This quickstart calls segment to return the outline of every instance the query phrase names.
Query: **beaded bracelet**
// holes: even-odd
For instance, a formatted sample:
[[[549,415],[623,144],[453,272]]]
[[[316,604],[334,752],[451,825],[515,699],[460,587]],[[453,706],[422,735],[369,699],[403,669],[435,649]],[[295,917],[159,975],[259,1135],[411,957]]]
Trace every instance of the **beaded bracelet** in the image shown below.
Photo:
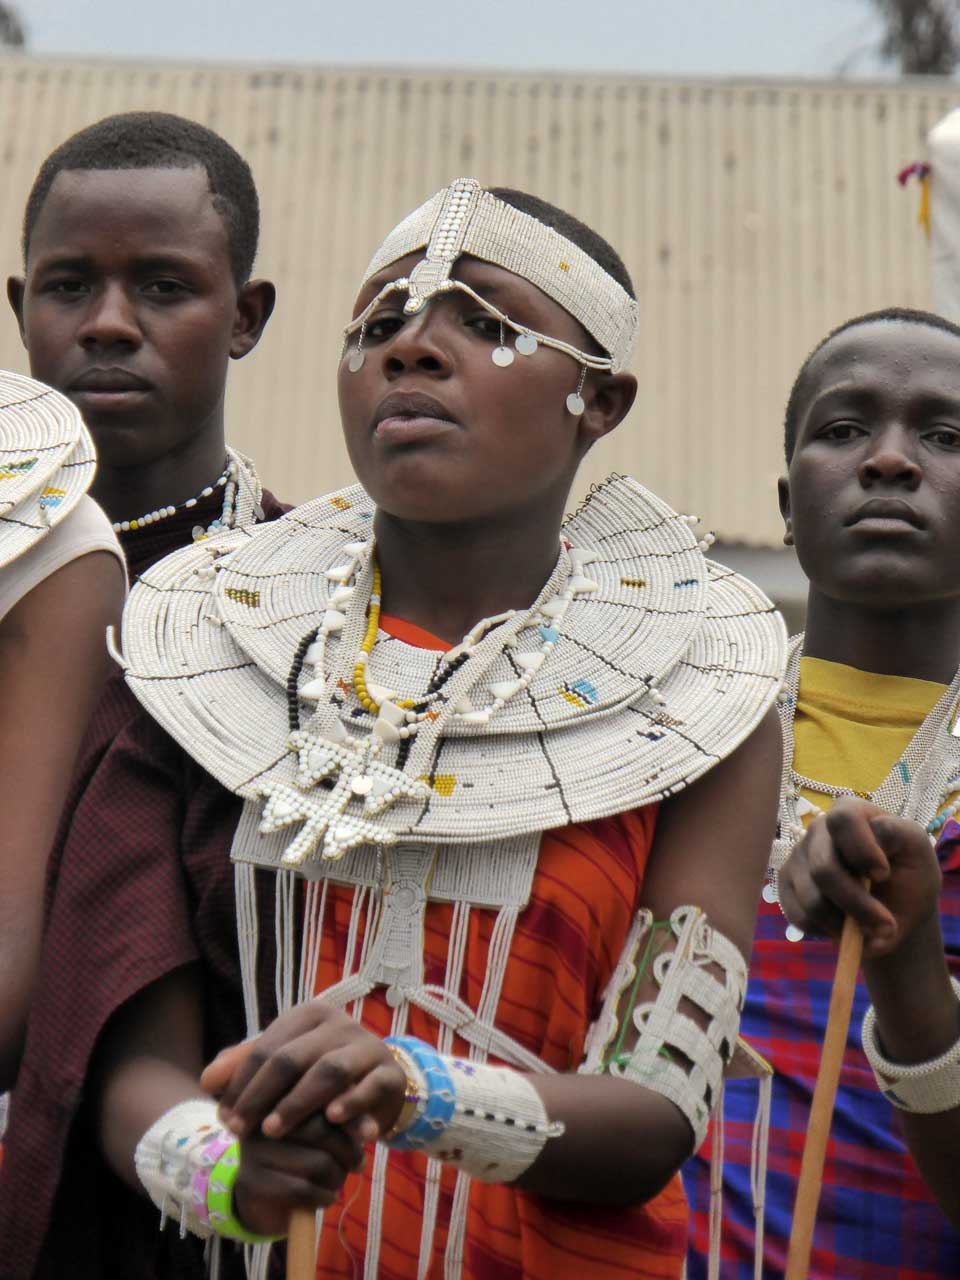
[[[233,1209],[233,1190],[240,1167],[240,1151],[238,1141],[233,1141],[225,1150],[209,1173],[206,1200],[207,1219],[217,1235],[243,1243],[253,1244],[270,1243],[283,1239],[285,1235],[267,1236],[248,1231],[235,1215]]]
[[[403,1105],[392,1127],[382,1134],[382,1140],[388,1143],[409,1129],[422,1113],[427,1100],[421,1092],[415,1070],[406,1055],[396,1044],[386,1042],[385,1046],[405,1075],[405,1089]]]
[[[874,1073],[878,1087],[891,1104],[900,1110],[917,1114],[936,1114],[951,1110],[960,1105],[960,1038],[941,1055],[934,1059],[911,1065],[890,1062],[882,1053],[877,1042],[876,1015],[872,1005],[864,1017],[861,1035],[864,1052]],[[951,978],[954,994],[960,1003],[960,982],[955,978]]]
[[[447,1128],[454,1113],[455,1092],[452,1080],[444,1059],[429,1045],[413,1037],[389,1037],[384,1042],[390,1051],[399,1050],[412,1065],[422,1079],[422,1089],[415,1085],[419,1106],[410,1126],[389,1140],[389,1146],[399,1150],[417,1150],[437,1138]]]

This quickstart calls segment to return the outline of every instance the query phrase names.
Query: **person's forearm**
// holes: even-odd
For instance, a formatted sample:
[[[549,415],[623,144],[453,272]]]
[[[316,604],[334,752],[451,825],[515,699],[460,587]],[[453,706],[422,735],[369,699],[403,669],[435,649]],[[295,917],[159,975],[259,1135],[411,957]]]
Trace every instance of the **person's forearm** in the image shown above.
[[[24,1048],[29,1008],[39,960],[41,928],[38,911],[36,923],[29,919],[15,924],[8,920],[0,924],[0,1093],[12,1090],[15,1084]]]
[[[693,1135],[689,1124],[679,1110],[664,1097],[627,1080],[605,1075],[563,1075],[529,1077],[543,1100],[549,1119],[563,1123],[564,1135],[549,1139],[535,1162],[514,1185],[531,1192],[556,1199],[608,1205],[625,1205],[646,1202],[661,1190],[693,1151]]]
[[[917,930],[907,941],[888,956],[863,962],[863,973],[876,1014],[880,1040],[887,1058],[900,1063],[911,1064],[936,1058],[960,1038],[960,1007],[952,988],[938,919],[934,917],[925,928]]]
[[[878,1045],[889,1062],[912,1065],[938,1058],[960,1039],[960,1006],[950,980],[938,920],[934,919],[889,957],[864,963],[864,974],[877,1017]],[[907,1144],[921,1174],[941,1208],[955,1226],[960,1226],[960,1188],[956,1174],[956,1153],[960,1146],[960,1107],[928,1115],[897,1111]]]

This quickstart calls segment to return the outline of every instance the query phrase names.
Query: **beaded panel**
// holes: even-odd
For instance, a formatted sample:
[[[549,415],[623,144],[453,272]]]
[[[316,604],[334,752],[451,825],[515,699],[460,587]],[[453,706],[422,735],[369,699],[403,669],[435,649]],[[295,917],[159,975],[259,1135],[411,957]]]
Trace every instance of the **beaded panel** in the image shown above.
[[[89,487],[95,471],[96,457],[93,443],[75,406],[65,397],[45,385],[22,375],[0,371],[0,567],[18,557],[70,512]]]

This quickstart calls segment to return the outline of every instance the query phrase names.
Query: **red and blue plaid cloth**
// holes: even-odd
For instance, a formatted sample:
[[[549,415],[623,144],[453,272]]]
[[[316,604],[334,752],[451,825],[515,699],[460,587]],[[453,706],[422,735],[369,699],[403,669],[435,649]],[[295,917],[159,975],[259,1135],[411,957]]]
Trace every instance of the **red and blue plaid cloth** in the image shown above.
[[[960,1236],[942,1216],[917,1173],[898,1130],[896,1113],[879,1093],[860,1045],[860,1028],[869,1000],[862,981],[857,989],[824,1173],[809,1280],[945,1280],[960,1277]],[[779,906],[761,902],[741,1033],[775,1068],[765,1215],[764,1280],[782,1280],[794,1200],[836,962],[835,945],[818,939],[787,942]],[[750,1153],[757,1088],[753,1081],[734,1081],[726,1089],[722,1280],[754,1280],[754,1225],[750,1184]],[[953,973],[960,978],[960,823],[949,820],[936,846],[944,873],[941,913],[944,940]],[[709,1141],[683,1172],[691,1207],[691,1241],[687,1280],[705,1280],[708,1243]]]

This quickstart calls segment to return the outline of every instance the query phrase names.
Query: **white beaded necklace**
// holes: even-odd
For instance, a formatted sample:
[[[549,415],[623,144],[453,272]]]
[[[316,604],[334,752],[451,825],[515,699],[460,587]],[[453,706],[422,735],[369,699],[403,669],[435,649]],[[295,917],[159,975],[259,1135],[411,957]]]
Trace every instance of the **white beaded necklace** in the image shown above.
[[[898,816],[909,818],[925,827],[933,842],[941,828],[960,808],[960,799],[944,804],[960,790],[960,739],[957,735],[957,710],[960,699],[960,670],[942,695],[879,787],[864,798]],[[783,689],[777,703],[783,738],[783,765],[777,838],[774,842],[763,897],[768,903],[778,902],[777,874],[792,850],[805,833],[802,817],[822,811],[799,793],[803,788],[835,799],[860,794],[849,788],[834,786],[800,775],[793,768],[795,718],[803,642],[802,633],[791,641]],[[791,924],[785,935],[792,941],[800,940],[804,933]]]
[[[210,497],[217,488],[225,488],[223,507],[220,516],[209,528],[214,531],[232,527],[231,516],[237,486],[236,482],[238,467],[237,459],[231,458],[224,470],[214,483],[203,488],[198,495],[190,498],[177,506],[169,505],[132,519],[112,522],[113,531],[117,533],[134,531],[154,524],[173,516],[181,509],[187,510],[193,508],[203,499]],[[207,529],[194,530],[194,538],[206,534]]]

